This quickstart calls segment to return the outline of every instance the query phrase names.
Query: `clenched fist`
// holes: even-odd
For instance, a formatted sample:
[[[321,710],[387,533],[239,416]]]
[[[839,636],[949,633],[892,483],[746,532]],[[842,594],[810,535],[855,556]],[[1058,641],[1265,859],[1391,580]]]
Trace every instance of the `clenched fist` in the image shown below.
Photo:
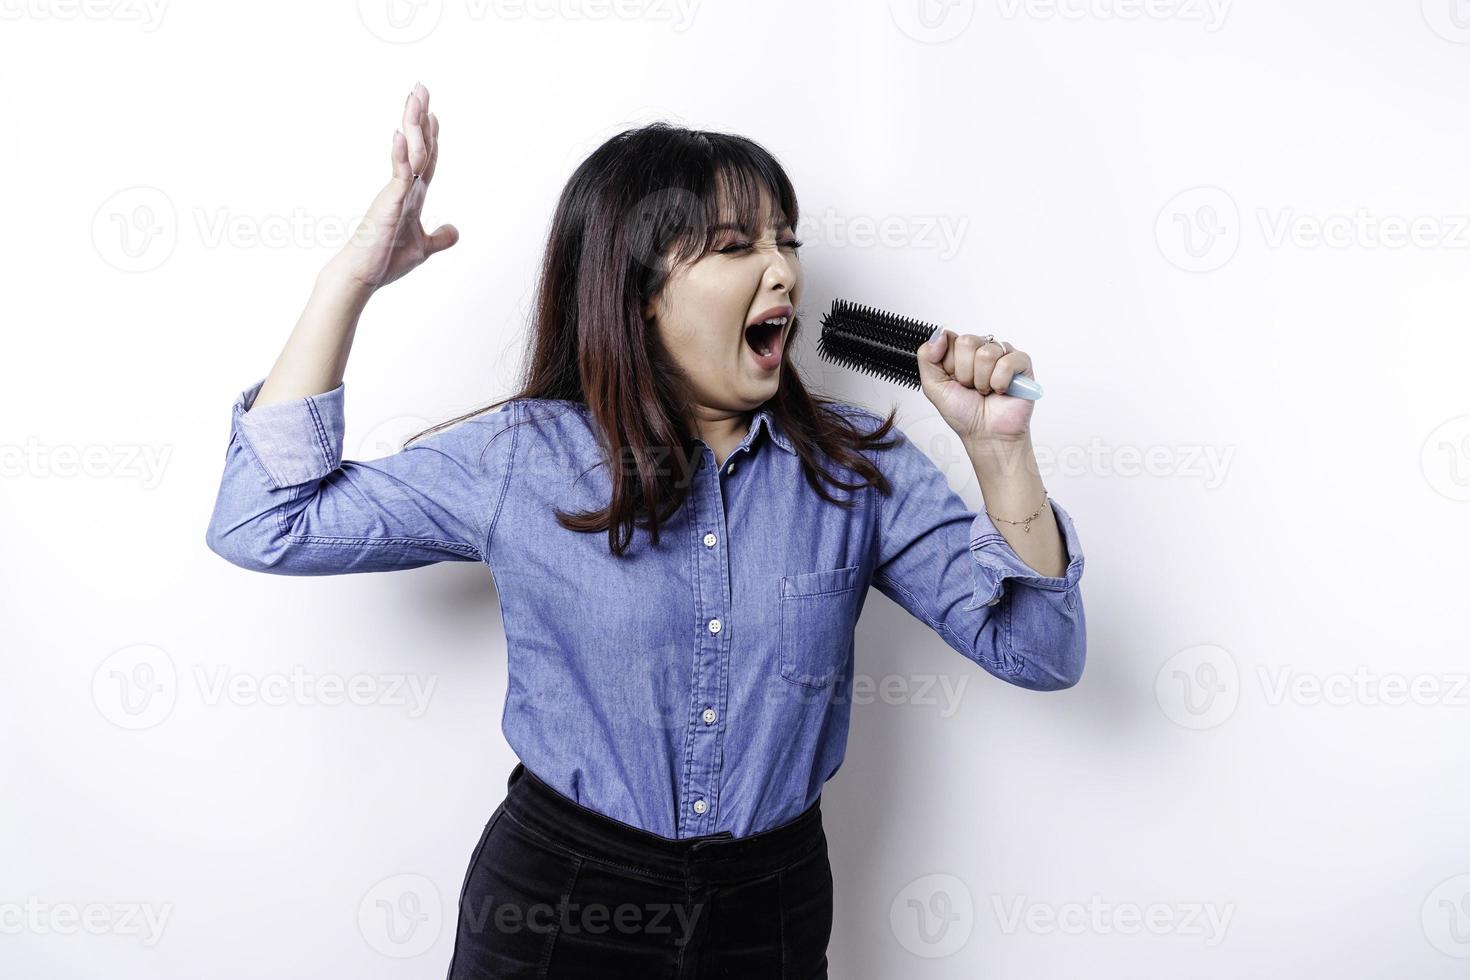
[[[961,439],[973,445],[1024,441],[1029,434],[1029,422],[1035,406],[1034,400],[1004,394],[1014,376],[1020,373],[1035,378],[1030,356],[1003,341],[944,330],[937,337],[919,347],[917,354],[922,391]]]

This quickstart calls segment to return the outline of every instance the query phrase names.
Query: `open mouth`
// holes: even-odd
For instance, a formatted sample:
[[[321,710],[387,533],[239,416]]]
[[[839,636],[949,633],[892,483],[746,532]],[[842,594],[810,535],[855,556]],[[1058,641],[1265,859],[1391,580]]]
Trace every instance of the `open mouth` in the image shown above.
[[[770,322],[753,325],[745,329],[745,341],[756,354],[763,358],[774,356],[779,350],[780,337],[785,325],[781,322]]]

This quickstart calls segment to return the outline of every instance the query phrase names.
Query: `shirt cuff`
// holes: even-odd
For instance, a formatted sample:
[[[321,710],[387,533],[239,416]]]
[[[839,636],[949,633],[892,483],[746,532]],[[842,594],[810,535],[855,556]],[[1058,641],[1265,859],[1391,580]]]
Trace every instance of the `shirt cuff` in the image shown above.
[[[343,383],[324,393],[291,399],[252,409],[252,405],[264,382],[264,377],[240,392],[232,407],[232,425],[258,460],[277,489],[320,480],[338,468],[341,462],[345,427]]]
[[[969,610],[998,604],[1008,582],[1020,583],[1037,588],[1065,592],[1076,588],[1084,567],[1084,556],[1071,518],[1058,502],[1048,496],[1069,556],[1067,567],[1061,576],[1041,576],[1019,557],[982,508],[972,523],[970,549],[978,568],[973,598],[962,608]]]

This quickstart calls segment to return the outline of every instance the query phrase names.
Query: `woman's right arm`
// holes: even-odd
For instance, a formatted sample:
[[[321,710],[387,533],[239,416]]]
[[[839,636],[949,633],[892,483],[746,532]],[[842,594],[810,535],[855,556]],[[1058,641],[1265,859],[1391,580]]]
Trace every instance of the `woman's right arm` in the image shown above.
[[[438,118],[428,111],[429,92],[417,82],[404,105],[402,131],[395,131],[391,153],[392,175],[369,207],[350,240],[319,274],[309,301],[254,401],[259,407],[328,391],[342,383],[358,319],[371,296],[379,289],[405,275],[435,253],[451,247],[460,237],[453,225],[444,225],[427,235],[419,224],[423,203],[438,164]]]
[[[483,560],[498,515],[492,508],[509,480],[512,436],[504,438],[514,414],[511,405],[432,433],[391,457],[365,462],[342,460],[344,372],[359,316],[372,294],[458,240],[458,232],[448,224],[427,235],[418,223],[424,196],[437,162],[438,119],[427,112],[428,91],[417,85],[404,108],[404,132],[394,133],[392,178],[378,195],[351,240],[319,274],[308,303],[268,376],[240,392],[233,406],[224,473],[205,539],[211,550],[241,567],[280,574],[313,575],[409,568],[443,560]]]
[[[495,529],[501,501],[510,481],[515,441],[514,402],[425,436],[395,454],[371,461],[343,460],[344,386],[252,409],[263,380],[241,391],[234,403],[224,471],[206,534],[207,547],[233,564],[250,570],[288,575],[321,575],[405,569],[445,560],[485,561]]]

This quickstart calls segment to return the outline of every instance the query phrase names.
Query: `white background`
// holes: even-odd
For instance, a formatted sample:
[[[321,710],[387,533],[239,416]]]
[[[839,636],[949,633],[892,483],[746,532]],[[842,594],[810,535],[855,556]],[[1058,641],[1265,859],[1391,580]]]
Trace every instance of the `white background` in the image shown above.
[[[505,684],[504,633],[488,570],[459,562],[388,575],[287,579],[233,568],[203,545],[236,392],[267,373],[322,266],[388,174],[390,138],[413,81],[431,86],[443,149],[424,224],[456,223],[463,241],[371,302],[347,373],[348,457],[382,456],[413,431],[508,394],[520,364],[537,264],[557,192],[585,154],[622,129],[659,119],[751,135],[784,161],[800,193],[808,281],[798,364],[820,391],[884,410],[892,405],[973,507],[981,497],[922,395],[830,367],[814,355],[818,316],[836,296],[1007,339],[1031,353],[1046,392],[1033,421],[1047,487],[1075,518],[1086,555],[1089,666],[1075,689],[1033,694],[993,679],[875,591],[859,624],[859,672],[886,687],[856,706],[847,762],[823,795],[837,886],[831,974],[838,979],[1463,975],[1470,963],[1470,793],[1463,778],[1470,699],[1463,628],[1470,463],[1464,296],[1470,257],[1464,100],[1470,76],[1470,3],[1327,0],[973,0],[943,3],[630,2],[622,5],[425,3],[69,6],[18,0],[0,7],[0,172],[5,190],[0,424],[6,540],[0,559],[0,973],[8,977],[441,977],[450,956],[454,906],[471,850],[515,763],[498,729]],[[330,705],[301,694],[270,705],[248,689],[292,673],[375,686],[366,703]],[[378,900],[421,895],[426,918],[412,934],[387,937]],[[387,686],[407,676],[434,687],[422,712]]]

